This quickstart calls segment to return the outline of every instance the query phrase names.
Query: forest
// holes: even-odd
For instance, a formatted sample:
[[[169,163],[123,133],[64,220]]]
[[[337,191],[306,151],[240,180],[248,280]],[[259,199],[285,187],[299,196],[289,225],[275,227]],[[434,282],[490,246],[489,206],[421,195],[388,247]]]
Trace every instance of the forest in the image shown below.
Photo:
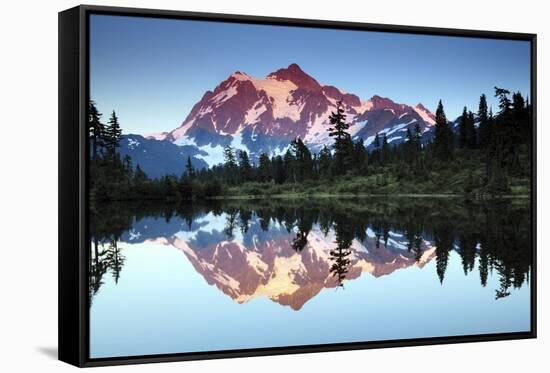
[[[532,107],[521,93],[495,87],[494,95],[498,100],[498,112],[494,114],[488,106],[486,95],[481,94],[476,113],[465,107],[456,127],[446,117],[443,104],[440,99],[437,109],[434,136],[429,140],[424,140],[418,124],[407,129],[405,142],[398,144],[389,144],[384,134],[378,134],[368,148],[362,139],[352,140],[341,100],[331,116],[327,130],[334,141],[332,145],[323,147],[318,153],[313,153],[299,137],[291,141],[285,154],[273,156],[263,153],[259,155],[257,163],[251,161],[250,156],[246,151],[227,146],[224,150],[225,162],[207,169],[194,169],[189,157],[186,162],[185,172],[181,175],[167,175],[157,179],[149,178],[129,156],[121,157],[118,151],[122,134],[119,118],[113,110],[106,125],[101,121],[102,115],[92,100],[89,104],[88,124],[90,151],[90,198],[92,202],[127,200],[156,200],[179,202],[225,197],[250,197],[306,195],[456,195],[471,198],[489,198],[503,196],[530,196],[531,173]]]

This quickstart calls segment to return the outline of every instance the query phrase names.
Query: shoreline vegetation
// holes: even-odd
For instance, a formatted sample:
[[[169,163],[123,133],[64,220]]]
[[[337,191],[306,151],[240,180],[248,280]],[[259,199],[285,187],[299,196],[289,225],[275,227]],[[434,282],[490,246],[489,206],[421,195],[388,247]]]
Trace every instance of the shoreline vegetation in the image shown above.
[[[107,124],[103,124],[94,102],[90,101],[88,122],[90,153],[90,200],[92,204],[113,201],[137,201],[146,200],[174,203],[213,199],[318,198],[355,197],[464,198],[470,200],[508,199],[513,198],[528,199],[531,194],[531,157],[532,121],[531,104],[519,93],[495,87],[495,95],[499,102],[499,112],[494,116],[484,94],[480,96],[478,109],[476,115],[465,107],[457,124],[447,121],[441,100],[437,108],[433,137],[425,140],[418,124],[407,127],[405,141],[399,144],[388,144],[385,131],[377,133],[372,143],[366,146],[362,139],[352,139],[341,100],[331,115],[327,130],[334,143],[330,146],[325,146],[317,153],[313,153],[300,138],[293,139],[284,155],[259,154],[255,163],[246,151],[225,146],[224,152],[225,162],[206,169],[195,169],[188,157],[183,175],[167,175],[153,180],[128,156],[120,157],[119,150],[122,130],[115,112],[111,114]]]

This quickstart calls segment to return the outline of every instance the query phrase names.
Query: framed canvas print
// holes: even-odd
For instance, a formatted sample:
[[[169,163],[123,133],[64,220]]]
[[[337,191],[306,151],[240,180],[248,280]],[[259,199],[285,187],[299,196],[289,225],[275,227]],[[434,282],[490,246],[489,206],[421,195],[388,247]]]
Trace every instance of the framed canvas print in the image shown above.
[[[59,358],[78,367],[119,364],[528,338],[536,336],[535,166],[536,152],[536,35],[525,34],[88,6],[81,6],[59,13]]]

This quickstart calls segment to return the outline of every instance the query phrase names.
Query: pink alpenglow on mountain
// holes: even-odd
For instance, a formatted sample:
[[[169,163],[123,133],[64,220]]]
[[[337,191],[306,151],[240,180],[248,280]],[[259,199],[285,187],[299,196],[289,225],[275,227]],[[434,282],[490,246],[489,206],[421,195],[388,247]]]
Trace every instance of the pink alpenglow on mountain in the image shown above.
[[[229,145],[241,150],[246,150],[253,156],[258,156],[262,151],[271,155],[283,153],[292,139],[299,137],[314,150],[318,150],[325,145],[331,145],[332,141],[327,132],[330,114],[335,110],[337,101],[343,101],[347,121],[351,124],[349,130],[354,139],[362,138],[367,146],[371,144],[376,133],[385,134],[389,142],[400,142],[405,140],[407,128],[413,129],[417,123],[423,133],[429,130],[435,123],[435,116],[421,104],[412,107],[408,105],[395,103],[392,99],[376,96],[364,101],[354,94],[346,93],[332,85],[323,85],[302,70],[299,65],[293,63],[286,68],[279,69],[263,78],[254,78],[239,70],[232,74],[212,91],[206,91],[200,101],[196,103],[180,126],[169,132],[149,135],[151,139],[171,141],[178,145],[195,145],[210,155],[204,158],[210,164],[221,161],[220,156],[224,146]]]

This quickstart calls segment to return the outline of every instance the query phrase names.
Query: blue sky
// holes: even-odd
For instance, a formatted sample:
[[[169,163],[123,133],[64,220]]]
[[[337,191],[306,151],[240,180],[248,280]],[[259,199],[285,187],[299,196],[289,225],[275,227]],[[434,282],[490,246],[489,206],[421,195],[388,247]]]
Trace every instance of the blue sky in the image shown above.
[[[90,23],[90,82],[91,96],[106,117],[113,109],[117,112],[125,133],[144,134],[172,130],[181,124],[193,106],[207,90],[212,90],[233,72],[239,70],[255,77],[261,77],[295,62],[307,73],[323,84],[329,84],[357,95],[364,101],[376,94],[398,102],[413,105],[420,102],[434,112],[439,99],[443,100],[447,116],[452,119],[458,116],[465,105],[476,111],[480,93],[486,93],[496,112],[496,101],[493,97],[493,86],[499,86],[528,95],[530,91],[530,47],[529,42],[472,38],[289,27],[99,15],[92,15]]]

